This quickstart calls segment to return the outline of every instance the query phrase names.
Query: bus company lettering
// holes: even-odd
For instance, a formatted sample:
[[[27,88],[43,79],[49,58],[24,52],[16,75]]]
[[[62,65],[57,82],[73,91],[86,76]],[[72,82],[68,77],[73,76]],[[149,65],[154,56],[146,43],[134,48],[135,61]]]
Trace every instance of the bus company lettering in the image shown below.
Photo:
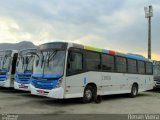
[[[102,76],[102,80],[111,80],[111,76]]]

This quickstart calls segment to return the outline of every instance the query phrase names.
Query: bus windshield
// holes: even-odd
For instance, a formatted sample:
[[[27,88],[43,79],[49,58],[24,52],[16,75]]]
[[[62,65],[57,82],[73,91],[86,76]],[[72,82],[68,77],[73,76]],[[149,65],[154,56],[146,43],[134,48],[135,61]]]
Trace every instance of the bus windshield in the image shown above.
[[[11,60],[11,51],[0,51],[0,70],[4,70],[9,71],[10,64]]]
[[[16,68],[18,72],[31,72],[32,74],[33,70],[34,55],[30,53],[28,54],[20,54],[18,58],[17,64],[17,68]]]
[[[34,68],[33,73],[36,74],[42,74],[42,75],[46,74],[50,74],[63,75],[65,60],[65,51],[63,50],[56,50],[48,51],[44,50],[46,51],[39,51],[35,57]]]

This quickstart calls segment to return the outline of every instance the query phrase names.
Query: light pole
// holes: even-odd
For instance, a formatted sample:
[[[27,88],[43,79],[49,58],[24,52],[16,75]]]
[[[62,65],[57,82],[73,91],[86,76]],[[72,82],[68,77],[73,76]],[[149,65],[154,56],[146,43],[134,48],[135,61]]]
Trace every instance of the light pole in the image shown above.
[[[149,19],[148,20],[148,59],[151,59],[151,18],[153,15],[153,9],[151,5],[148,7],[144,7],[145,13],[145,18]]]

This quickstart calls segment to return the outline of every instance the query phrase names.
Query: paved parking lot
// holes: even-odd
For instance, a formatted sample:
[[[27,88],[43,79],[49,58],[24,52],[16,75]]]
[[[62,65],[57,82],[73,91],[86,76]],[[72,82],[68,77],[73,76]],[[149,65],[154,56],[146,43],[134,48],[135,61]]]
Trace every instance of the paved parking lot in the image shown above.
[[[136,98],[131,98],[127,95],[115,95],[105,96],[102,98],[103,100],[101,104],[90,103],[88,104],[83,104],[80,99],[76,99],[56,100],[48,98],[30,95],[30,93],[28,92],[19,91],[12,89],[10,89],[0,88],[0,114],[6,113],[21,114],[126,114],[147,113],[160,113],[160,95],[159,90],[144,92],[140,93]]]

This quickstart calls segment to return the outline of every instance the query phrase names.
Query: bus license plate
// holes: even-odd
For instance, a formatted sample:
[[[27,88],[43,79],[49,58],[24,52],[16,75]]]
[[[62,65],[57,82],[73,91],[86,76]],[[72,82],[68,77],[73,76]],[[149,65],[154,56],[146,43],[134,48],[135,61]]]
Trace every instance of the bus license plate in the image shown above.
[[[29,87],[23,84],[22,84],[18,86],[20,87],[18,88],[27,88]]]
[[[38,94],[45,95],[45,91],[43,90],[37,90]]]

